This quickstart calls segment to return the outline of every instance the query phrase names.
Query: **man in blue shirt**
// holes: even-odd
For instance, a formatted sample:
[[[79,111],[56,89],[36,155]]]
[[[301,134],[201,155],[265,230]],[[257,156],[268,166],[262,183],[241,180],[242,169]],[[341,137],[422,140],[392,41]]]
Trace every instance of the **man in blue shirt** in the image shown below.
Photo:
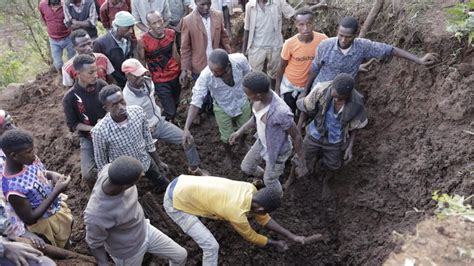
[[[365,110],[363,97],[358,91],[354,89],[354,78],[349,74],[342,73],[337,75],[333,81],[318,83],[312,91],[305,98],[297,100],[297,108],[303,112],[315,113],[314,120],[310,122],[307,128],[307,133],[303,141],[304,155],[308,167],[311,159],[321,159],[323,165],[332,170],[338,169],[343,165],[343,160],[350,161],[352,157],[352,149],[357,129],[365,127],[368,121]],[[286,187],[292,184],[294,180],[291,174],[285,186]]]
[[[321,42],[318,47],[316,56],[313,61],[311,69],[306,86],[305,95],[312,89],[314,80],[317,83],[333,80],[339,73],[349,73],[355,80],[360,66],[364,60],[372,58],[388,57],[393,55],[399,57],[404,58],[419,64],[428,66],[438,62],[438,56],[433,53],[426,53],[423,57],[419,57],[404,50],[385,43],[375,42],[362,38],[355,38],[359,25],[358,21],[352,17],[346,17],[341,20],[338,30],[337,37],[333,37]]]

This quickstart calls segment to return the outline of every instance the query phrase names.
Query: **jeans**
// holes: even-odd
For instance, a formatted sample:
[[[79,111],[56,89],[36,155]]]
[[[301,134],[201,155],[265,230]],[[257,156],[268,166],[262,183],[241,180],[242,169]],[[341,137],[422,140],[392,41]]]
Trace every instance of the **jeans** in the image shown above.
[[[75,55],[75,51],[73,47],[72,42],[69,36],[65,38],[60,40],[56,40],[49,38],[49,40],[54,67],[57,69],[55,70],[60,70],[64,63],[62,58],[63,54],[63,50],[66,49],[67,54],[67,58],[70,59]]]
[[[170,238],[152,225],[150,225],[149,220],[146,220],[147,232],[145,240],[140,249],[134,256],[129,258],[123,259],[112,257],[115,265],[120,266],[124,265],[125,266],[137,266],[142,265],[143,258],[146,252],[155,255],[159,257],[163,257],[169,260],[169,265],[185,265],[187,258],[187,252],[185,249]]]
[[[94,152],[93,145],[91,140],[85,137],[80,137],[80,156],[81,172],[82,178],[87,182],[94,182],[97,178],[97,168],[94,157]]]
[[[172,123],[161,119],[155,127],[152,133],[152,137],[157,140],[178,145],[182,144],[183,136],[183,130],[178,127]],[[200,165],[200,160],[198,152],[195,143],[183,148],[189,165],[190,167],[195,167]]]
[[[188,235],[196,242],[203,251],[202,265],[206,266],[211,265],[217,265],[218,260],[219,246],[217,241],[212,234],[199,219],[195,216],[178,210],[173,207],[172,199],[170,198],[169,191],[169,186],[164,194],[163,205],[166,212],[171,219]]]
[[[326,137],[322,137],[321,140],[317,140],[314,138],[307,132],[307,133],[303,141],[303,144],[306,162],[308,166],[313,162],[310,161],[314,158],[321,159],[323,164],[328,168],[332,170],[336,170],[342,167],[343,161],[343,152],[342,143],[334,144],[329,143]]]
[[[292,150],[291,146],[285,153],[279,154],[274,165],[273,166],[266,162],[264,171],[259,165],[261,159],[267,157],[262,155],[264,152],[264,147],[259,138],[256,141],[245,156],[241,164],[241,170],[248,175],[259,176],[263,175],[263,178],[265,186],[274,190],[282,196],[283,194],[282,187],[279,178],[283,173],[285,168],[285,164],[286,160],[291,156]]]

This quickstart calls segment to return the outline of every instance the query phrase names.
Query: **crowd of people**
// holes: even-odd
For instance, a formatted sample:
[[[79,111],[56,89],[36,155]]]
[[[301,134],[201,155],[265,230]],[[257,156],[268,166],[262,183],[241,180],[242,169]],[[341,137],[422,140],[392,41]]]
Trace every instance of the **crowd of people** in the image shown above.
[[[307,237],[294,234],[268,215],[280,206],[286,190],[300,177],[314,173],[314,165],[336,171],[351,160],[356,132],[368,124],[363,95],[355,89],[355,80],[362,65],[367,59],[394,56],[401,57],[422,65],[430,65],[439,61],[436,54],[428,53],[420,57],[392,45],[355,37],[360,24],[356,18],[344,17],[340,21],[336,37],[330,37],[315,30],[314,6],[295,9],[284,0],[251,0],[243,4],[245,14],[242,53],[233,53],[230,16],[234,4],[228,1],[194,0],[41,0],[38,9],[47,29],[54,67],[61,75],[66,89],[62,103],[67,127],[79,137],[81,178],[91,192],[84,214],[87,246],[99,265],[107,265],[110,256],[116,265],[141,265],[145,252],[167,259],[171,265],[185,265],[188,256],[185,248],[149,223],[138,200],[137,183],[143,175],[151,181],[157,194],[163,196],[163,207],[170,218],[199,245],[203,252],[202,264],[218,265],[219,243],[198,217],[225,220],[246,240],[259,246],[274,246],[279,252],[288,249],[288,242],[264,236],[254,231],[247,217],[252,215],[258,223],[290,240],[303,245],[322,238],[318,233]],[[73,217],[67,205],[65,192],[71,177],[47,169],[35,154],[33,134],[15,127],[8,110],[0,110],[0,169],[2,173],[2,209],[10,224],[0,245],[1,264],[16,263],[23,265],[32,262],[51,265],[55,263],[45,258],[40,261],[41,252],[10,240],[17,236],[31,239],[34,247],[42,251],[46,243],[63,248],[69,248]],[[248,150],[239,167],[245,175],[264,181],[251,183],[214,176],[203,168],[191,130],[199,130],[199,119],[202,112],[214,114],[225,154],[222,163],[224,167],[230,167],[234,158],[233,145]],[[169,166],[159,157],[157,140],[182,146],[188,165],[187,172],[175,178],[168,176]],[[177,109],[181,102],[181,89],[192,85],[192,98],[187,108],[187,118],[182,130],[177,122]],[[293,20],[298,33],[285,41],[281,30],[283,17]],[[290,175],[283,187],[280,181],[289,159],[291,163]],[[246,143],[247,135],[256,130],[254,144],[249,149]],[[97,22],[101,23],[107,32],[98,37]],[[64,50],[69,61],[63,63]]]

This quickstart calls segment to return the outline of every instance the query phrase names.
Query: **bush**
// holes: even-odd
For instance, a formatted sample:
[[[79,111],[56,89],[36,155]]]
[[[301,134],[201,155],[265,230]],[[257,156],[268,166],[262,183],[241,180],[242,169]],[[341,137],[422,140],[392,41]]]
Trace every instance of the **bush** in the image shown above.
[[[458,4],[454,7],[447,10],[448,16],[448,23],[447,30],[454,33],[454,36],[461,42],[467,35],[467,41],[468,45],[474,45],[473,41],[474,39],[474,1],[470,1],[466,4],[462,3]]]

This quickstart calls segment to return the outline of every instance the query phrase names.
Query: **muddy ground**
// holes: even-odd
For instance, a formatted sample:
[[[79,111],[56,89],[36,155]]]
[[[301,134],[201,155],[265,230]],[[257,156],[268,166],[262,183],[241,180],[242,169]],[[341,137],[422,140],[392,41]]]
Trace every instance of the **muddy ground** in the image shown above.
[[[366,96],[369,124],[357,134],[353,161],[338,172],[330,172],[319,167],[313,176],[296,184],[293,190],[286,193],[283,207],[271,215],[280,223],[298,234],[324,233],[329,241],[306,246],[292,245],[289,251],[282,253],[270,248],[261,248],[248,244],[225,223],[204,220],[221,245],[219,265],[315,265],[382,264],[396,245],[391,238],[392,232],[413,232],[417,222],[430,215],[434,204],[430,199],[432,191],[439,190],[448,193],[469,194],[473,192],[472,171],[465,170],[473,159],[473,137],[462,130],[474,130],[473,86],[474,82],[474,51],[439,30],[444,26],[429,20],[415,30],[407,28],[397,36],[383,34],[394,29],[393,23],[398,17],[391,17],[388,23],[377,28],[369,37],[379,40],[386,40],[415,52],[425,51],[438,52],[442,60],[440,64],[428,68],[396,58],[380,61],[369,73],[360,75],[359,89]],[[66,88],[58,86],[58,76],[52,72],[37,76],[34,82],[21,87],[9,97],[0,100],[0,107],[10,111],[18,126],[31,131],[35,137],[37,153],[49,169],[74,176],[68,191],[68,203],[76,218],[72,237],[75,251],[87,254],[82,212],[87,202],[88,191],[80,179],[78,138],[66,129],[61,103]],[[240,180],[244,179],[238,166],[245,153],[241,150],[234,160],[232,169],[225,169],[222,164],[224,150],[219,144],[218,132],[215,120],[211,117],[192,129],[202,160],[202,166],[215,175]],[[201,261],[202,252],[191,239],[170,230],[159,217],[151,217],[153,224],[170,235],[188,250],[190,264],[194,265]],[[161,145],[159,151],[164,161],[170,165],[172,177],[186,172],[186,160],[179,146]],[[329,183],[332,193],[331,199],[321,199],[321,178],[326,175],[333,176]],[[180,108],[178,123],[183,126],[186,113],[186,105],[190,95],[190,90],[183,92],[183,103]],[[154,188],[144,179],[138,186],[142,195]],[[428,17],[439,20],[439,10],[434,10]],[[164,260],[153,258],[146,262],[164,264]],[[259,232],[280,238],[274,234],[257,227]],[[334,32],[328,31],[326,35],[333,36]],[[160,203],[161,195],[155,195]],[[249,136],[248,143],[254,142]]]

